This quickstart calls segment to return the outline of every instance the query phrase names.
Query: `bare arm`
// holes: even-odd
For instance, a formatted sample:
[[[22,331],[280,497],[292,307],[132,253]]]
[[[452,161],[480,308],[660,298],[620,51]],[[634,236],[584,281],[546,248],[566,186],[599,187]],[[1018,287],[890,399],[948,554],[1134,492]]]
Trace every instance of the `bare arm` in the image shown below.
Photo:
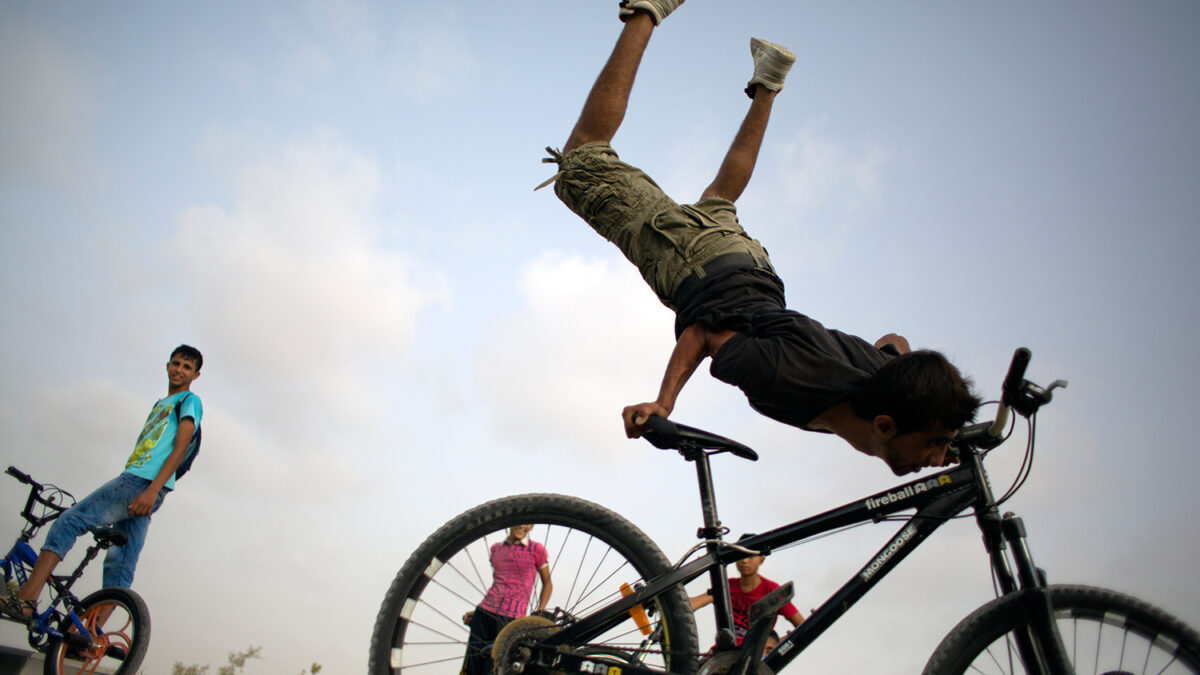
[[[538,603],[537,611],[540,612],[545,610],[552,592],[553,586],[550,574],[550,569],[548,564],[541,567],[538,571],[542,582],[542,587]]]
[[[160,492],[182,462],[186,456],[190,442],[195,430],[195,422],[193,418],[187,416],[179,422],[172,452],[164,462],[158,473],[147,488],[131,502],[128,508],[130,514],[134,516],[143,516],[151,514]]]
[[[700,595],[691,597],[689,599],[691,609],[694,611],[711,604],[713,599],[710,593],[705,593]]]
[[[908,341],[902,336],[893,333],[889,333],[878,339],[873,345],[878,349],[882,349],[886,346],[893,346],[899,354],[908,354],[911,350]]]
[[[668,417],[673,410],[677,397],[703,359],[716,353],[724,343],[736,333],[731,330],[713,331],[698,323],[686,328],[680,336],[670,357],[661,383],[658,398],[654,401],[624,407],[623,415],[627,437],[634,438],[640,436],[645,432],[645,422],[653,415]]]

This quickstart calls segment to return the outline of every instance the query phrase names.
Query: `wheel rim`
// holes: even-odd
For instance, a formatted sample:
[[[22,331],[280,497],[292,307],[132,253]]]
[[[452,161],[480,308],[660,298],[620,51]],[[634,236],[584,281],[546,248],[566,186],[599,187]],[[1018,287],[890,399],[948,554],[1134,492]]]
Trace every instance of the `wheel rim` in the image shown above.
[[[456,672],[466,653],[468,629],[461,618],[479,604],[492,581],[488,553],[491,546],[504,540],[511,523],[490,522],[485,533],[470,534],[444,550],[426,569],[419,587],[410,592],[402,608],[391,651],[391,666],[396,672],[421,673]],[[549,522],[547,517],[518,516],[515,520],[536,525],[529,537],[547,547],[553,590],[547,609],[561,608],[571,617],[581,616],[621,597],[621,584],[638,585],[644,576],[615,541],[581,523]],[[666,633],[660,630],[650,642],[631,618],[583,645],[571,645],[583,652],[600,648],[623,659],[665,669],[664,641],[656,638]],[[535,609],[541,587],[539,578],[532,591],[528,610]],[[650,631],[658,627],[662,612],[652,612]]]
[[[1098,675],[1194,675],[1200,672],[1200,666],[1193,656],[1181,650],[1177,640],[1162,633],[1155,622],[1149,622],[1131,612],[1110,608],[1102,610],[1074,607],[1055,609],[1056,622],[1065,647],[1077,675],[1089,674]],[[1011,674],[1027,672],[1020,662],[1013,634],[1006,633],[989,645],[971,664],[965,672],[985,674],[998,673]]]
[[[80,618],[91,638],[88,647],[74,647],[69,639],[63,641],[51,656],[60,672],[68,672],[67,667],[77,667],[80,673],[93,673],[104,667],[104,672],[115,672],[122,663],[134,644],[134,634],[137,629],[132,613],[121,602],[108,601],[94,604]],[[67,634],[78,635],[72,624]]]

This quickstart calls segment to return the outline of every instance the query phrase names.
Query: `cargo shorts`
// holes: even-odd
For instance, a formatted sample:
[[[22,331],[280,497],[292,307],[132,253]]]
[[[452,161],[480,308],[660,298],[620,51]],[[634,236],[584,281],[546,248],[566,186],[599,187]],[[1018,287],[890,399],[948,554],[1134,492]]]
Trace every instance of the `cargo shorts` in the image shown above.
[[[666,306],[676,310],[675,294],[682,282],[695,273],[703,274],[702,267],[720,255],[745,252],[760,262],[759,266],[771,270],[765,247],[748,235],[739,224],[734,203],[724,198],[706,198],[694,204],[680,205],[670,198],[646,173],[622,161],[607,142],[592,142],[560,154],[551,150],[553,161],[558,163],[559,171],[553,179],[557,196],[604,238],[615,244],[638,269],[647,283]]]

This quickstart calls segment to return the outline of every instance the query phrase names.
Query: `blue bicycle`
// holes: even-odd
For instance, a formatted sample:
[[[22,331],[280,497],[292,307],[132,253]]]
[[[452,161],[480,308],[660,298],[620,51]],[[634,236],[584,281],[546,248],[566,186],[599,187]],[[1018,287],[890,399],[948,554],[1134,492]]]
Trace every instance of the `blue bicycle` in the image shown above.
[[[47,585],[50,597],[50,604],[33,616],[28,625],[30,646],[45,655],[44,674],[49,675],[65,675],[69,673],[115,673],[119,675],[135,675],[146,653],[150,636],[150,616],[144,600],[133,590],[122,588],[104,588],[80,599],[71,592],[72,587],[100,550],[126,543],[126,534],[110,527],[94,527],[89,529],[96,541],[87,550],[84,558],[70,575],[52,575]],[[0,563],[8,593],[13,594],[26,582],[38,555],[30,543],[39,530],[74,505],[75,499],[70,493],[53,485],[40,483],[11,465],[5,472],[31,489],[21,514],[26,523],[13,546]]]

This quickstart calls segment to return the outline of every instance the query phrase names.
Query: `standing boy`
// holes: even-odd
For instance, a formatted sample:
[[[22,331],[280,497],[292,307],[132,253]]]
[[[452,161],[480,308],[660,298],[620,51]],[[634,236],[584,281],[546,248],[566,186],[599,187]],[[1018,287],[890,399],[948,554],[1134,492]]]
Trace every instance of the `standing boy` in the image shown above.
[[[124,532],[129,538],[125,545],[108,549],[103,568],[103,587],[130,587],[153,513],[158,509],[167,493],[174,489],[176,471],[189,454],[190,445],[203,414],[201,399],[190,391],[190,385],[200,374],[203,358],[198,349],[182,344],[173,351],[167,364],[168,394],[154,404],[123,473],[99,488],[61,515],[52,526],[30,576],[17,595],[8,597],[0,608],[10,618],[28,621],[36,610],[36,601],[55,568],[74,544],[77,538],[94,526],[112,526]]]

